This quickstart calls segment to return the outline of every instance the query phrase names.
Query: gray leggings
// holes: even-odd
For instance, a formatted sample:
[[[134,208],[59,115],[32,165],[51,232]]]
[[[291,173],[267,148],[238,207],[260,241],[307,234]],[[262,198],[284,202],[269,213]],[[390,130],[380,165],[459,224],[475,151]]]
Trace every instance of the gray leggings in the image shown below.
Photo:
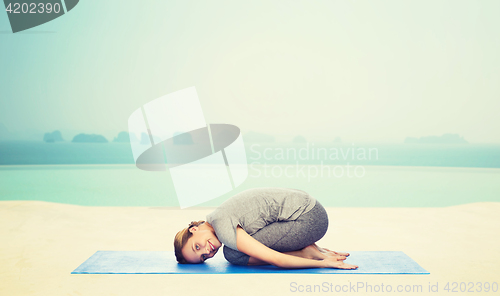
[[[277,251],[282,252],[296,251],[314,243],[324,236],[328,228],[328,218],[325,208],[316,200],[316,205],[308,212],[302,215],[297,219],[293,221],[277,222],[269,224],[252,235],[253,238],[270,248]],[[244,253],[232,249],[224,245],[223,252],[226,260],[233,264],[240,265],[247,265],[250,257]]]

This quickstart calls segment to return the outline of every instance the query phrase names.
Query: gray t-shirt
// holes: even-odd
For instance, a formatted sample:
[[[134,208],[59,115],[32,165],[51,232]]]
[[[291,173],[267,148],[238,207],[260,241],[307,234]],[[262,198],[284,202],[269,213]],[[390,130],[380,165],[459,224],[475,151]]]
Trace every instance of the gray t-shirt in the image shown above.
[[[252,235],[267,225],[277,221],[292,221],[311,210],[316,205],[316,200],[307,193],[301,190],[282,188],[254,188],[239,193],[227,200],[211,213],[207,215],[207,222],[212,225],[220,242],[234,250],[238,250],[236,244],[236,229],[239,224],[248,234]]]

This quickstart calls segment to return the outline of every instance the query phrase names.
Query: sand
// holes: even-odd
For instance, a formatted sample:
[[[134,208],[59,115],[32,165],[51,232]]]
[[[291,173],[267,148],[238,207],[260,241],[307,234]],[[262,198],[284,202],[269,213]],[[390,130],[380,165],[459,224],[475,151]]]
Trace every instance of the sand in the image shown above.
[[[461,287],[475,292],[460,292],[452,294],[499,295],[500,287],[497,293],[484,293],[484,282],[500,282],[500,203],[492,202],[477,203],[440,208],[327,208],[330,219],[330,228],[326,236],[317,244],[337,251],[403,251],[428,271],[431,275],[345,275],[291,274],[159,275],[70,275],[72,271],[98,250],[173,251],[172,238],[177,231],[193,220],[203,219],[212,209],[204,208],[181,210],[174,208],[123,207],[91,207],[34,201],[0,201],[0,295],[246,295],[296,295],[295,289],[316,288],[316,294],[385,295],[377,290],[391,288],[394,295],[396,290],[419,291],[419,295],[449,293],[444,289],[449,282],[449,289],[453,288],[453,282],[457,282],[457,292]],[[367,288],[352,289],[360,284],[372,286],[372,292]],[[350,289],[347,293],[335,292],[335,288]],[[436,283],[439,293],[429,291],[429,284],[436,290]],[[483,292],[479,292],[479,281],[482,286]]]

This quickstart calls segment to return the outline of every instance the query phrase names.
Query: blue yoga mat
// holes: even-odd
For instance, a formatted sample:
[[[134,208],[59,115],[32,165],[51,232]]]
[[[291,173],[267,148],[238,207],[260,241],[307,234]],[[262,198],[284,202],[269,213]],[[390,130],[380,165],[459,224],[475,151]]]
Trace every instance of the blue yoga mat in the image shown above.
[[[241,273],[296,273],[319,274],[430,274],[402,251],[353,251],[345,261],[346,263],[355,264],[360,267],[355,270],[329,269],[324,268],[304,269],[283,269],[271,265],[259,266],[239,266],[230,264],[224,259],[223,254],[219,254],[202,264],[177,264],[173,252],[161,251],[98,251],[72,272],[72,274],[218,274]]]

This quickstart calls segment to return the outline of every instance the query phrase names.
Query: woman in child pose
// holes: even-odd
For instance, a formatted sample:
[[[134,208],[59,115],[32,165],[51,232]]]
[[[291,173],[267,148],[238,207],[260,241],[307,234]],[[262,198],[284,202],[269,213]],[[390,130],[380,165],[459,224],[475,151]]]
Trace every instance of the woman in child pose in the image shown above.
[[[257,265],[270,264],[283,268],[328,268],[355,269],[359,266],[343,263],[349,253],[335,252],[318,246],[314,244],[325,235],[328,227],[328,216],[322,205],[308,194],[302,190],[279,188],[256,188],[244,191],[234,196],[222,204],[214,211],[208,215],[206,221],[194,221],[186,228],[177,233],[174,240],[175,255],[179,263],[201,263],[215,255],[220,247],[224,244],[223,252],[227,261],[238,265]]]

